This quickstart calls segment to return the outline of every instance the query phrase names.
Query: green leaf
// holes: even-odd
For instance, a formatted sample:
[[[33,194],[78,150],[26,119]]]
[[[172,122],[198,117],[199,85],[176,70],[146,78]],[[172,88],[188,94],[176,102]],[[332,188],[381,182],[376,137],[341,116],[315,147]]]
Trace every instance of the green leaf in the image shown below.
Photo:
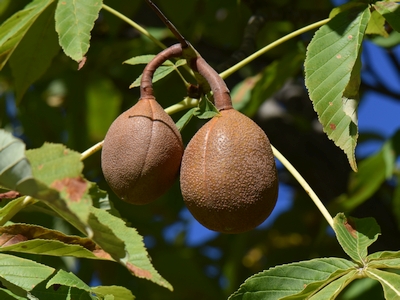
[[[177,127],[179,131],[183,131],[182,130],[190,121],[194,115],[195,111],[199,108],[195,107],[189,110],[180,118],[176,124]]]
[[[343,300],[366,299],[384,299],[383,295],[383,291],[378,281],[372,279],[368,277],[364,277],[352,282],[340,295],[339,299]]]
[[[124,64],[135,65],[143,64],[147,64],[157,55],[150,54],[148,55],[144,55],[136,56],[127,60],[123,62]],[[168,60],[163,64],[168,65],[174,64]]]
[[[371,14],[371,18],[369,22],[366,30],[366,34],[375,34],[380,35],[384,37],[388,37],[389,35],[387,31],[385,29],[385,19],[378,11],[374,10]]]
[[[91,291],[90,287],[74,274],[70,272],[67,272],[63,270],[59,270],[56,275],[49,280],[46,285],[46,288],[48,288],[55,284],[63,285],[65,286],[72,287],[83,290],[87,292],[91,292]]]
[[[122,96],[118,89],[116,88],[111,80],[107,78],[94,76],[96,78],[91,79],[87,85],[86,96],[87,112],[86,117],[89,135],[92,141],[96,142],[103,139],[110,125],[119,114],[122,101]]]
[[[381,47],[387,48],[391,48],[397,46],[399,43],[400,45],[400,32],[395,31],[393,30],[389,35],[388,37],[376,36],[370,38],[373,43]]]
[[[357,170],[355,155],[355,149],[358,135],[356,109],[356,99],[353,99],[354,93],[358,89],[357,84],[359,80],[359,67],[356,63],[359,56],[361,45],[366,27],[370,18],[369,7],[363,6],[354,9],[341,12],[316,32],[307,49],[305,64],[306,85],[309,91],[309,95],[325,132],[346,154],[353,170]],[[359,8],[365,8],[360,13]]]
[[[168,75],[177,69],[177,67],[184,65],[187,61],[183,59],[177,61],[176,64],[172,64],[174,63],[168,61],[159,67],[158,67],[154,73],[152,81],[154,83],[160,80]],[[142,75],[141,75],[128,87],[130,88],[139,87],[141,81]]]
[[[80,62],[89,49],[90,37],[90,33],[94,26],[94,23],[98,17],[102,4],[102,0],[88,0],[82,1],[64,0],[58,2],[55,14],[56,30],[59,37],[59,42],[66,55],[71,57],[75,61]]]
[[[88,225],[93,229],[93,241],[97,244],[104,250],[111,255],[113,259],[125,266],[132,274],[140,278],[144,278],[156,283],[168,289],[173,290],[172,286],[162,277],[159,274],[152,265],[143,242],[143,238],[137,233],[136,229],[128,227],[125,224],[121,219],[114,216],[103,210],[92,207]]]
[[[6,11],[9,5],[11,0],[4,0],[0,1],[0,16]]]
[[[356,8],[362,6],[364,9],[365,5],[364,3],[356,2],[348,2],[337,7],[333,8],[329,15],[329,18],[333,18],[337,15],[342,12]]]
[[[131,291],[124,287],[118,286],[97,286],[99,287],[95,287],[91,288],[92,293],[95,293],[96,295],[100,295],[104,296],[111,295],[115,297],[112,299],[120,300],[133,300],[136,298],[132,295]]]
[[[249,76],[245,78],[245,79],[234,86],[231,91],[231,98],[233,106],[236,110],[242,111],[251,103],[252,97],[252,92],[254,88],[259,81],[262,77],[261,73],[254,76]],[[264,71],[264,73],[267,69],[272,68],[273,63],[271,63]],[[267,98],[263,96],[264,100]]]
[[[19,296],[10,291],[11,290],[0,288],[0,299],[5,300],[26,300],[26,298],[24,297]]]
[[[376,10],[386,19],[393,29],[397,31],[398,32],[400,32],[400,4],[393,2],[379,1],[374,4],[373,5]]]
[[[385,268],[400,269],[400,251],[382,251],[380,252],[376,252],[372,254],[367,257],[368,261],[368,265],[369,267],[378,268]]]
[[[34,177],[49,186],[55,185],[55,181],[65,178],[74,178],[79,176],[83,169],[83,164],[80,160],[80,153],[66,148],[64,145],[60,144],[45,143],[42,147],[34,149],[27,150],[26,155],[31,164]]]
[[[319,258],[312,260],[289,264],[275,267],[255,275],[247,279],[234,294],[229,297],[230,300],[247,299],[245,300],[262,299],[280,299],[284,297],[294,295],[304,290],[308,285],[313,283],[327,280],[336,272],[342,273],[351,268],[354,268],[355,264],[345,259],[335,258]]]
[[[6,254],[0,254],[0,278],[4,279],[9,282],[27,291],[31,291],[36,285],[45,280],[54,272],[53,268],[46,266],[30,260],[21,258]]]
[[[47,69],[50,65],[52,60],[59,50],[57,35],[54,28],[54,13],[56,4],[54,2],[46,8],[29,29],[10,58],[10,64],[15,81],[15,84],[18,103],[30,85],[38,79]]]
[[[330,274],[330,276],[324,280],[313,282],[307,285],[300,293],[282,298],[282,299],[289,300],[298,300],[307,299],[312,296],[316,294],[328,286],[335,283],[338,280],[344,276],[345,276],[354,268],[349,268],[351,269],[342,270],[338,270]]]
[[[280,89],[288,79],[298,73],[304,60],[304,53],[296,49],[296,51],[293,51],[286,55],[281,59],[275,61],[266,67],[261,74],[261,77],[255,78],[252,80],[258,79],[253,88],[251,84],[247,84],[246,87],[250,89],[251,96],[246,103],[245,99],[239,101],[237,94],[234,94],[232,101],[236,109],[240,109],[245,114],[252,117],[257,111],[262,103]],[[243,94],[243,90],[240,92]]]
[[[396,158],[399,154],[398,145],[400,145],[400,130],[393,137],[385,142],[380,151],[375,154],[370,156],[359,163],[359,169],[357,173],[350,174],[348,190],[347,194],[340,197],[336,202],[339,206],[338,210],[343,211],[349,211],[357,207],[366,200],[370,198],[380,187],[383,182],[392,176],[395,168]]]
[[[319,291],[311,297],[306,299],[315,300],[322,300],[335,299],[344,288],[355,279],[357,278],[357,270],[352,270],[352,271],[333,281]]]
[[[359,219],[351,217],[347,217],[342,213],[340,213],[335,216],[333,226],[338,240],[344,251],[355,261],[361,266],[365,266],[368,252],[367,249],[371,244],[375,242],[380,234],[380,228],[375,219],[373,218],[367,218]]]
[[[17,191],[22,194],[33,195],[37,193],[37,186],[32,174],[32,171],[29,162],[25,156],[25,145],[21,140],[14,137],[9,133],[2,130],[0,130],[0,185],[8,189]]]
[[[29,29],[38,17],[54,0],[35,0],[30,3],[22,10],[18,12],[13,15],[3,23],[0,27],[0,71],[3,67],[12,54],[13,52]]]
[[[0,224],[4,224],[8,221],[10,220],[10,215],[11,217],[21,209],[23,208],[24,204],[25,197],[19,197],[8,202],[5,206],[0,209]]]
[[[35,298],[32,299],[49,300],[76,300],[74,299],[81,300],[99,300],[93,297],[86,291],[75,288],[70,287],[61,285],[62,286],[56,285],[52,287],[46,288],[46,284],[47,283],[43,282],[36,287],[32,292]]]
[[[200,100],[198,108],[194,111],[194,114],[197,118],[202,119],[209,119],[220,114],[218,110],[211,101],[205,97]]]
[[[367,276],[380,282],[382,286],[384,291],[385,299],[399,299],[400,297],[400,275],[393,273],[375,269],[368,268],[366,271]]]

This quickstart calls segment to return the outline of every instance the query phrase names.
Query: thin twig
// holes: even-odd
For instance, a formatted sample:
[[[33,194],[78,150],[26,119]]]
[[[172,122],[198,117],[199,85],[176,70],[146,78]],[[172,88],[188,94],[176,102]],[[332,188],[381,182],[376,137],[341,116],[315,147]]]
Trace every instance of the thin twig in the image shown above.
[[[268,51],[281,44],[293,38],[294,37],[321,26],[327,23],[330,19],[328,18],[312,24],[299,29],[273,42],[254,53],[235,65],[221,73],[220,72],[220,76],[225,79],[244,66],[260,56],[264,54]]]
[[[171,32],[172,32],[179,42],[181,44],[182,48],[184,48],[188,47],[188,43],[186,39],[183,36],[177,29],[161,11],[152,1],[148,0],[146,0],[146,2],[150,7],[163,22]]]
[[[100,141],[102,142],[99,142],[83,152],[82,154],[81,152],[81,161],[82,161],[92,155],[97,152],[102,148],[103,144],[104,141]]]
[[[164,49],[168,47],[162,43],[152,35],[145,29],[138,24],[119,12],[110,7],[105,4],[102,4],[102,8],[111,13],[133,27],[151,40],[157,45],[161,48]]]
[[[286,168],[294,177],[303,188],[310,197],[327,221],[329,225],[333,228],[333,219],[332,217],[322,202],[309,185],[305,180],[289,161],[273,146],[271,145],[274,155]]]

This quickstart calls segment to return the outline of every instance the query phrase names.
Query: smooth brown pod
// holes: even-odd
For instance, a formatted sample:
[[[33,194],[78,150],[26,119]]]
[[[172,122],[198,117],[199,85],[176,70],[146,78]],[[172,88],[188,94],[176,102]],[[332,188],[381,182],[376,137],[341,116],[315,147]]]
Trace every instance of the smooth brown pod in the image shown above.
[[[122,199],[133,204],[146,204],[155,200],[167,191],[178,176],[183,150],[183,145],[181,135],[171,117],[166,113],[153,96],[152,78],[157,68],[170,58],[180,56],[183,48],[178,44],[165,49],[157,55],[148,63],[143,71],[140,88],[141,97],[135,105],[120,115],[111,125],[104,140],[101,159],[101,163],[104,176],[111,189]]]
[[[262,223],[271,213],[276,203],[278,192],[278,181],[274,158],[268,138],[262,130],[249,118],[234,109],[220,111],[221,115],[213,118],[200,129],[191,140],[185,150],[182,162],[180,179],[183,198],[188,209],[199,222],[209,229],[224,233],[238,233],[250,230]]]
[[[133,204],[146,204],[152,202],[160,196],[172,185],[178,174],[183,152],[182,138],[171,117],[167,114],[154,98],[145,98],[139,100],[135,105],[123,113],[112,123],[105,137],[101,156],[103,174],[111,189],[122,199]]]

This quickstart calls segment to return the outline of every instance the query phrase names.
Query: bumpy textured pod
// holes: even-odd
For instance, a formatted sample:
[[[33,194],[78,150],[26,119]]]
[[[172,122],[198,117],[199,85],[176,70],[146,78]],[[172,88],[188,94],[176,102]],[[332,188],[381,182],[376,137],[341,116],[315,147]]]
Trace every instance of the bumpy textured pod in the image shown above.
[[[163,194],[173,183],[178,174],[183,152],[182,138],[173,121],[165,112],[155,99],[140,99],[133,107],[123,113],[112,123],[105,137],[102,152],[102,168],[105,179],[113,191],[122,199],[133,204],[145,204],[153,201]]]
[[[185,150],[182,162],[180,179],[182,194],[186,205],[195,218],[207,228],[224,233],[238,233],[250,230],[262,223],[271,213],[276,203],[278,192],[278,181],[274,158],[268,138],[262,130],[249,118],[234,109],[220,111],[221,116],[214,117],[199,130],[191,140]]]
[[[248,117],[233,109],[228,89],[219,75],[200,57],[192,63],[193,69],[198,71],[207,80],[213,92],[216,107],[220,110],[220,115],[213,118],[202,127],[193,137],[186,148],[182,159],[180,180],[183,198],[188,209],[199,222],[209,229],[225,233],[240,233],[253,229],[264,221],[271,213],[276,203],[278,192],[278,180],[274,157],[270,143],[266,135],[260,127]]]

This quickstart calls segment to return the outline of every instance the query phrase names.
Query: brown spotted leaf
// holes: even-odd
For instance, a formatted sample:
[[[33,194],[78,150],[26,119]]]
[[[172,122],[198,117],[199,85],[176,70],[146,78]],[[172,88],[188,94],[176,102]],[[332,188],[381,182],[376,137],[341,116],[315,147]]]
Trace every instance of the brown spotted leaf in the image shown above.
[[[83,165],[81,161],[80,154],[67,148],[63,145],[46,143],[41,148],[29,150],[24,153],[24,146],[22,142],[16,141],[19,151],[8,151],[7,159],[3,160],[5,168],[12,170],[12,177],[5,176],[0,182],[5,188],[14,189],[18,182],[28,177],[37,186],[27,194],[35,199],[42,201],[63,218],[92,239],[100,248],[88,248],[80,243],[76,244],[54,232],[50,233],[50,238],[46,239],[37,226],[31,233],[27,227],[11,232],[3,231],[1,242],[3,246],[2,250],[35,253],[45,253],[49,255],[57,255],[56,249],[61,249],[58,254],[76,256],[82,256],[88,258],[114,260],[124,265],[134,276],[147,279],[171,290],[172,286],[154,269],[144,245],[143,239],[134,228],[127,227],[110,206],[110,210],[114,215],[102,209],[98,209],[92,206],[92,202],[98,201],[101,207],[104,203],[104,195],[98,189],[96,185],[85,180],[82,176]],[[25,162],[23,172],[10,166],[8,158],[13,159],[14,153],[18,154],[19,161]],[[20,205],[26,197],[21,197],[10,202],[13,206],[0,212],[0,218],[7,218],[7,214],[16,206]],[[9,141],[13,144],[15,139],[6,135],[4,143],[8,148]],[[0,147],[2,144],[2,136],[0,131]]]
[[[91,198],[88,194],[93,185],[82,178],[83,165],[80,159],[80,154],[74,151],[67,149],[64,145],[46,143],[40,148],[25,151],[25,144],[20,140],[12,136],[10,133],[0,130],[0,186],[11,191],[17,192],[13,196],[20,194],[26,196],[30,196],[44,202],[68,221],[74,224],[77,228],[87,233],[91,230],[86,226],[89,213],[89,209],[92,204]],[[7,214],[11,211],[3,208],[0,213],[1,218],[7,218]],[[2,194],[2,197],[8,197],[13,193],[9,192],[8,194]],[[13,203],[18,205],[18,200]]]
[[[343,249],[353,260],[361,265],[361,266],[365,264],[368,253],[367,249],[371,244],[375,242],[380,234],[380,228],[374,218],[366,218],[360,219],[349,217],[342,213],[339,213],[334,219],[334,229],[338,240]]]
[[[92,202],[88,192],[92,187],[92,183],[85,180],[82,176],[83,164],[80,159],[80,154],[65,147],[64,145],[46,143],[40,148],[26,151],[26,155],[31,165],[33,175],[37,182],[41,182],[43,186],[36,195],[30,195],[41,200],[65,219],[82,231],[90,235],[91,231],[87,224],[88,219]]]
[[[58,231],[48,229],[37,225],[18,224],[14,224],[9,226],[0,227],[0,252],[13,252],[34,254],[56,256],[67,256],[92,259],[113,260],[108,253],[107,253],[98,246],[90,239],[77,236],[66,235]]]
[[[353,8],[339,13],[317,31],[307,49],[307,54],[305,62],[305,82],[315,110],[326,134],[339,147],[344,151],[353,170],[357,170],[355,155],[355,148],[357,143],[358,131],[357,109],[361,62],[359,57],[362,43],[371,14],[368,5],[360,5]]]

